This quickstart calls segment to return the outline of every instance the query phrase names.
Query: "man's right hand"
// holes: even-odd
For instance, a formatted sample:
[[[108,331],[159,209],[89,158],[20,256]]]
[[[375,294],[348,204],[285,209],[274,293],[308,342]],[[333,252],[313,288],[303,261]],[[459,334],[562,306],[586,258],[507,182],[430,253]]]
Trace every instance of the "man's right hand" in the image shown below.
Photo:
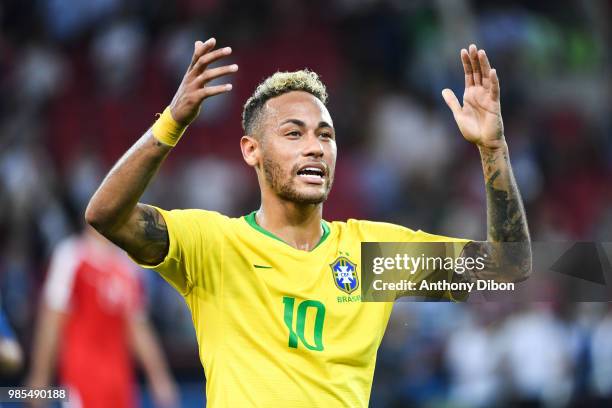
[[[156,209],[138,202],[150,181],[169,152],[171,148],[154,137],[151,129],[123,155],[104,180],[90,201],[85,214],[86,221],[99,232],[140,262],[152,265],[159,263],[164,259],[169,249],[169,236],[164,219]],[[234,64],[213,68],[208,68],[210,64],[231,54],[231,48],[214,49],[217,40],[212,38],[205,42],[195,42],[193,58],[169,107],[173,119],[181,125],[186,126],[195,119],[205,98],[230,91],[231,84],[206,86],[211,80],[237,71],[238,67]]]
[[[210,64],[225,57],[230,55],[232,51],[230,47],[215,49],[216,41],[213,37],[205,42],[196,41],[192,60],[170,105],[171,113],[175,121],[184,126],[188,125],[196,118],[199,113],[203,100],[211,96],[227,92],[233,88],[230,83],[212,86],[206,86],[209,82],[219,77],[236,72],[238,68],[237,64],[226,65],[214,68],[207,68]]]

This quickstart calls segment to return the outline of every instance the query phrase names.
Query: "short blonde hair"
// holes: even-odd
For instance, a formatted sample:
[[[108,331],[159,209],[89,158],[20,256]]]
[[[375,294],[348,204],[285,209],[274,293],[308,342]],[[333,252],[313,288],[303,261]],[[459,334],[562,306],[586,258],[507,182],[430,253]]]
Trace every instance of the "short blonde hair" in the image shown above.
[[[257,86],[253,94],[247,101],[244,106],[242,116],[242,123],[243,129],[246,134],[252,134],[253,130],[253,124],[257,121],[263,107],[267,100],[291,91],[305,91],[315,96],[325,105],[327,101],[327,93],[326,88],[319,78],[318,74],[307,69],[291,72],[277,72],[267,78]]]

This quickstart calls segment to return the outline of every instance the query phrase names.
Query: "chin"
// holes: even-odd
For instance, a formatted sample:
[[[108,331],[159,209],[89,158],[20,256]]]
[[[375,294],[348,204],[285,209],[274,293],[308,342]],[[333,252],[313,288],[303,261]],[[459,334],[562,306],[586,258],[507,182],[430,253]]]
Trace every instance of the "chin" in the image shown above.
[[[323,203],[327,200],[328,192],[315,192],[297,191],[293,190],[288,194],[281,194],[282,197],[287,200],[293,202],[297,204],[310,204],[314,205]]]
[[[294,182],[292,183],[287,183],[276,188],[276,194],[281,198],[292,203],[304,205],[316,205],[324,203],[327,199],[332,186],[327,182],[320,186],[299,184]]]
[[[302,194],[298,193],[290,199],[292,201],[299,204],[320,204],[326,201],[327,197],[327,194]]]
[[[302,197],[298,202],[302,204],[321,204],[325,202],[327,198],[326,196],[309,196],[305,197]]]
[[[312,204],[319,204],[325,202],[327,199],[329,194],[329,190],[325,188],[321,189],[316,189],[314,192],[312,188],[308,188],[298,192],[298,196],[300,197],[302,202]]]

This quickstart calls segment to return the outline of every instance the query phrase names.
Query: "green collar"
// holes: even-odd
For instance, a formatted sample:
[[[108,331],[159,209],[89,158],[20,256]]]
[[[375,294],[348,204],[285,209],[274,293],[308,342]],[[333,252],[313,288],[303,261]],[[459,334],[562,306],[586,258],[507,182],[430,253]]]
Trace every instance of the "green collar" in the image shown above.
[[[256,230],[270,237],[291,246],[277,236],[266,230],[259,225],[256,220],[256,211],[254,211],[249,214],[244,216],[246,222],[252,227]],[[323,220],[321,220],[321,225],[323,229],[323,234],[320,240],[317,245],[313,249],[313,250],[320,246],[330,234],[330,229],[327,223]]]

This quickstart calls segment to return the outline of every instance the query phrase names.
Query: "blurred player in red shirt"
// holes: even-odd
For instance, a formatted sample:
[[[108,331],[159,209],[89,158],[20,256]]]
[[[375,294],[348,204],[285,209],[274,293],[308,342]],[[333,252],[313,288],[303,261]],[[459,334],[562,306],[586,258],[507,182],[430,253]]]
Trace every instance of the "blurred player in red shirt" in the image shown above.
[[[34,344],[31,371],[27,385],[33,387],[46,387],[51,383],[56,354],[58,359],[59,384],[70,389],[70,407],[95,407],[133,407],[137,405],[134,371],[131,357],[132,351],[142,364],[152,388],[153,396],[158,406],[165,407],[177,406],[176,391],[159,346],[143,310],[142,294],[138,273],[124,255],[88,226],[82,235],[66,239],[58,245],[54,252],[42,295],[41,307]]]

